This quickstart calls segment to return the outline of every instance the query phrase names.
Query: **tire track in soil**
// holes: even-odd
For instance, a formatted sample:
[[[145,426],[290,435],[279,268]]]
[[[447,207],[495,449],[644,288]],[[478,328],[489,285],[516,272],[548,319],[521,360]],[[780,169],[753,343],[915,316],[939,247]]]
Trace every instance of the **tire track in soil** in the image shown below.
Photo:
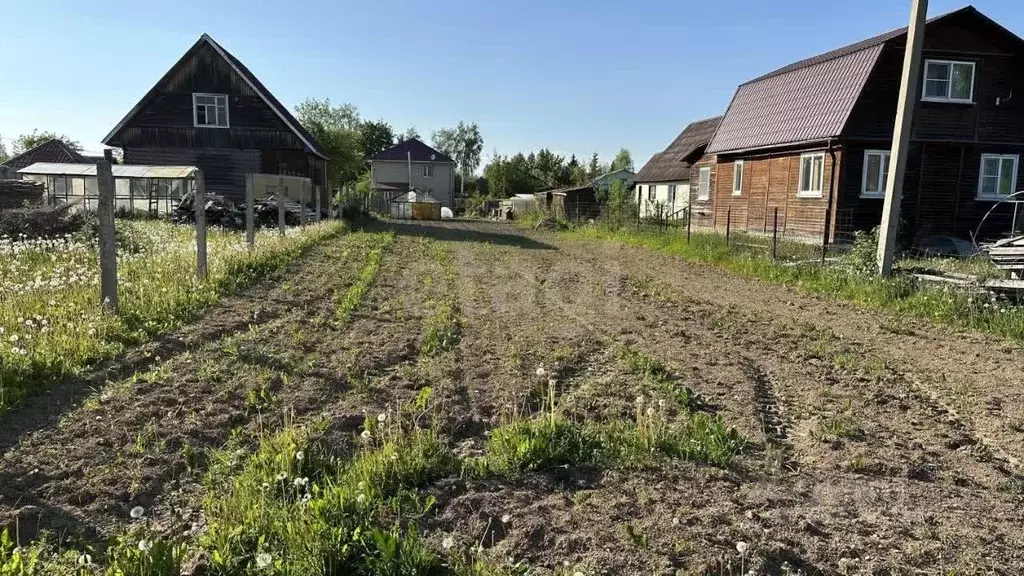
[[[192,491],[195,473],[183,452],[199,453],[203,447],[220,447],[231,429],[268,426],[280,417],[280,407],[290,406],[300,415],[314,411],[322,400],[337,392],[319,360],[333,349],[332,328],[321,319],[331,317],[336,289],[351,283],[369,248],[367,234],[355,232],[328,241],[288,267],[276,281],[266,281],[215,308],[211,315],[223,336],[205,343],[194,336],[212,332],[194,326],[184,330],[178,340],[197,344],[168,359],[152,358],[158,367],[145,378],[110,384],[86,403],[66,413],[57,424],[28,435],[4,454],[0,471],[0,524],[19,519],[24,537],[30,537],[37,527],[47,527],[93,541],[120,528],[128,517],[127,510],[137,504],[159,509],[161,500],[183,500],[173,494]],[[249,390],[267,386],[274,396],[273,405],[258,409],[246,403]],[[306,329],[327,333],[311,340]]]

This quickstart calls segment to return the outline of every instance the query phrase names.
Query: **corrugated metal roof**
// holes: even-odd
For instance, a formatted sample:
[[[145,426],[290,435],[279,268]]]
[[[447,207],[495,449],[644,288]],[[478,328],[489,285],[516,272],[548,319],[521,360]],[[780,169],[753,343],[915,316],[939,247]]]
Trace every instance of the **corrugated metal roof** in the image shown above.
[[[112,165],[112,173],[115,178],[143,178],[176,179],[191,177],[196,168],[191,166],[158,166],[136,165]],[[96,164],[72,164],[39,162],[17,171],[21,174],[36,175],[61,175],[81,177],[86,176],[96,177],[97,171]]]
[[[707,153],[719,153],[826,139],[840,134],[885,44],[880,43],[864,49],[767,76],[739,87],[717,132],[707,149]]]
[[[722,120],[721,116],[691,122],[663,152],[655,154],[636,175],[635,182],[689,181],[690,175],[690,164],[685,160],[697,149],[708,144]]]
[[[88,164],[92,161],[75,150],[59,139],[52,138],[7,160],[3,165],[15,170],[23,168],[37,162],[55,162]]]

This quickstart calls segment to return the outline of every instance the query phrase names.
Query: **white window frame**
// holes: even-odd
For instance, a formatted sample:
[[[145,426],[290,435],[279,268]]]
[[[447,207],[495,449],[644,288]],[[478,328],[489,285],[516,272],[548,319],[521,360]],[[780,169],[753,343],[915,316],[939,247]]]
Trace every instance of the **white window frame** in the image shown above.
[[[656,185],[653,184],[649,184],[648,187],[647,201],[652,202],[656,201]]]
[[[434,178],[434,166],[430,164],[423,164],[423,170],[422,172],[423,178]]]
[[[969,61],[943,60],[934,59],[926,59],[923,67],[922,86],[922,101],[932,102],[953,103],[973,103],[973,97],[976,69],[976,63]],[[942,65],[948,65],[949,74],[947,78],[947,86],[946,97],[929,96],[927,94],[928,70],[931,64]],[[952,97],[952,87],[953,65],[969,65],[971,70],[970,93],[967,99]]]
[[[193,93],[193,115],[194,127],[199,128],[218,128],[225,129],[230,128],[230,122],[229,99],[227,94],[205,93]],[[225,122],[224,126],[217,124],[198,124],[198,106],[197,97],[210,97],[224,100]],[[212,107],[216,115],[217,105],[202,104],[209,110]],[[207,120],[210,118],[207,112]]]
[[[1013,171],[1011,175],[1010,195],[1016,191],[1017,181],[1017,175],[1019,167],[1019,155],[1011,154],[982,154],[979,167],[979,177],[976,200],[987,201],[997,201],[1005,198],[1009,195],[1003,195],[998,192],[1003,176],[1002,172],[1003,160],[1009,159],[1013,159]],[[996,193],[987,195],[983,193],[983,189],[985,161],[991,159],[998,159],[999,171],[997,175]]]
[[[698,190],[697,199],[703,201],[710,200],[711,168],[710,166],[703,166],[699,168]]]
[[[886,191],[888,173],[885,171],[886,159],[889,159],[891,169],[891,151],[880,149],[870,149],[864,151],[864,160],[862,180],[862,185],[860,195],[861,198],[877,199],[884,199]],[[882,173],[874,176],[878,178],[879,189],[876,193],[867,191],[869,181],[868,164],[869,166],[868,158],[873,155],[881,156],[880,166]]]
[[[733,173],[732,196],[742,196],[742,190],[745,166],[744,160],[735,160],[733,167]]]
[[[797,198],[823,198],[825,163],[825,156],[824,152],[809,153],[801,154],[800,159]],[[813,158],[817,157],[821,159],[821,180],[818,184],[818,189],[809,188],[805,190],[804,174],[803,165],[805,158],[811,159],[812,165],[812,169],[811,173],[813,178]]]
[[[668,184],[668,194],[667,201],[668,205],[674,207],[676,200],[677,184]]]

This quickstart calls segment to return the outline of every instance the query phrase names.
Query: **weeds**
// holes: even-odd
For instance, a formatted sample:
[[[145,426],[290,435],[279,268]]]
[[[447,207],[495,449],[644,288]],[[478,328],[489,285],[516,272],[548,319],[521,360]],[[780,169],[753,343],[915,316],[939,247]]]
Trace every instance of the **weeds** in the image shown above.
[[[352,314],[361,302],[370,286],[376,277],[384,254],[387,249],[393,241],[394,235],[390,234],[373,235],[380,238],[378,246],[370,251],[356,281],[350,286],[341,299],[335,311],[335,322],[340,326],[347,324]]]
[[[434,356],[455,348],[458,344],[460,336],[459,316],[460,312],[455,287],[457,276],[450,254],[438,243],[430,243],[430,256],[442,266],[444,285],[442,289],[443,293],[436,299],[431,302],[432,310],[425,321],[424,334],[421,346],[421,353],[426,356]]]
[[[681,408],[690,412],[699,410],[706,404],[704,399],[701,395],[690,388],[677,383],[666,365],[659,360],[640,351],[624,345],[619,350],[618,354],[620,366],[628,373],[638,375],[657,388],[659,392],[666,394]]]

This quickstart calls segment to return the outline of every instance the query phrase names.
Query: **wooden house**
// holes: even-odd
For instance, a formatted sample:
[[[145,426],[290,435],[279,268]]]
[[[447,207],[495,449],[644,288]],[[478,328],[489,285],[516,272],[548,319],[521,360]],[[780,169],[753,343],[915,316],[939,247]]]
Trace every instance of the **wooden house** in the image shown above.
[[[243,64],[205,33],[139,101],[103,140],[106,145],[123,148],[125,164],[197,166],[203,171],[207,192],[222,195],[239,202],[245,198],[245,174],[256,173],[307,177],[318,190],[326,190],[327,157],[315,139],[274,95]]]
[[[641,216],[666,215],[673,218],[681,218],[692,201],[699,216],[706,204],[710,206],[710,172],[695,170],[693,163],[701,159],[721,120],[720,116],[689,123],[665,150],[654,155],[635,176],[637,198]],[[704,188],[700,187],[701,177],[705,177]]]
[[[52,138],[34,147],[12,157],[0,164],[6,168],[12,176],[16,171],[36,163],[41,162],[71,164],[91,164],[95,162],[80,153],[66,143],[56,138]]]
[[[853,231],[874,228],[880,221],[907,35],[905,27],[783,67],[739,86],[707,150],[717,170],[713,193],[715,227],[770,233],[778,210],[778,230],[787,235],[834,241],[849,241]],[[906,239],[932,234],[971,237],[986,212],[1017,188],[1021,154],[1024,150],[1024,40],[969,6],[927,21],[921,71],[913,86],[917,94],[902,211]],[[999,205],[979,233],[981,239],[1010,233],[1013,206]]]

